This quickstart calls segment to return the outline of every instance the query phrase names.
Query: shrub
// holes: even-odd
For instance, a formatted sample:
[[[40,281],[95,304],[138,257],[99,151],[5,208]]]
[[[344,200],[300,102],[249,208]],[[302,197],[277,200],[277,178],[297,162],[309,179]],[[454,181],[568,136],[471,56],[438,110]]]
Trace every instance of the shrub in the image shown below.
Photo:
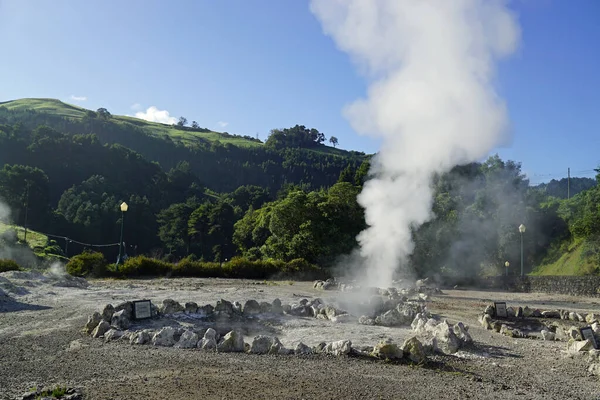
[[[70,275],[83,277],[86,276],[92,276],[99,277],[106,276],[108,271],[107,266],[107,262],[102,253],[96,252],[85,252],[71,258],[66,266],[66,270]]]
[[[14,271],[18,271],[21,269],[18,264],[14,261],[9,259],[0,259],[0,272]]]
[[[160,276],[169,274],[172,270],[173,265],[167,262],[144,256],[128,257],[124,263],[125,264],[120,265],[116,274],[120,276],[132,277],[143,276]]]

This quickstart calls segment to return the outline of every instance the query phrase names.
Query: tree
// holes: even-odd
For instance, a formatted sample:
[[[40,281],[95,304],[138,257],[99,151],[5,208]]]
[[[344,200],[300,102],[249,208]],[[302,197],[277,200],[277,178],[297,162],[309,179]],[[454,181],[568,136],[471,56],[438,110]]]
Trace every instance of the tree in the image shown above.
[[[186,126],[188,122],[186,117],[181,116],[178,121],[177,126],[182,127]]]
[[[338,183],[345,182],[353,184],[354,182],[355,173],[352,167],[352,165],[348,164],[346,168],[341,172],[339,177],[338,179]]]
[[[329,142],[333,145],[334,149],[338,144],[338,140],[335,136],[331,136],[329,140]]]
[[[199,129],[199,125],[196,121],[192,121],[191,127],[194,129]]]
[[[7,204],[12,211],[12,216],[15,222],[21,224],[25,224],[25,215],[28,214],[28,224],[33,226],[42,227],[45,221],[45,218],[49,211],[49,180],[45,172],[38,168],[21,165],[10,165],[6,164],[0,171],[0,193]]]
[[[111,117],[111,113],[105,108],[98,108],[96,112],[97,116],[102,119],[108,119]]]

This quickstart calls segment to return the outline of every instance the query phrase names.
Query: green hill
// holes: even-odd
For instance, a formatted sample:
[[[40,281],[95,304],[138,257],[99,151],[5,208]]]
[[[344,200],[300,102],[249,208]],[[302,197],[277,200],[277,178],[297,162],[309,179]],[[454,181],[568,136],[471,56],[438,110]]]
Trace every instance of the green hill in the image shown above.
[[[551,275],[549,276],[587,275],[597,273],[598,266],[593,259],[585,255],[584,247],[585,247],[584,243],[580,242],[568,247],[566,252],[563,253],[558,260],[550,263],[545,263],[540,265],[535,268],[531,275]]]

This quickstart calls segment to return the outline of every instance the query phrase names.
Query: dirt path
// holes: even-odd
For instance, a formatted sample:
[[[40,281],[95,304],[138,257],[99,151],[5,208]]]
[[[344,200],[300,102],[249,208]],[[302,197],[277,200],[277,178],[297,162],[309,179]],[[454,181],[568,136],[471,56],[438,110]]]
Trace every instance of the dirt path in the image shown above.
[[[472,291],[447,291],[428,304],[432,312],[445,316],[452,322],[460,320],[468,324],[476,344],[454,356],[435,356],[425,368],[350,357],[306,356],[261,356],[242,354],[214,354],[193,350],[129,345],[119,341],[108,343],[82,335],[81,330],[91,312],[101,309],[104,304],[143,298],[159,301],[167,297],[183,302],[195,301],[199,304],[214,303],[220,298],[242,301],[248,299],[271,301],[276,297],[289,304],[303,297],[332,298],[336,293],[313,290],[310,283],[265,285],[258,282],[209,279],[164,279],[141,281],[92,281],[88,289],[56,287],[49,284],[23,283],[28,280],[10,279],[18,286],[27,288],[28,293],[14,296],[18,301],[0,311],[0,399],[12,399],[36,385],[65,384],[83,389],[87,399],[275,399],[405,399],[415,398],[448,399],[468,398],[577,399],[600,398],[600,382],[597,377],[588,376],[586,356],[567,356],[565,343],[509,338],[480,328],[476,320],[483,307],[491,301],[502,300],[516,304],[551,308],[558,307],[597,312],[600,308],[594,299],[582,299],[544,295]],[[347,324],[327,324],[313,318],[279,327],[284,345],[312,337],[317,342],[326,335],[330,340],[345,339],[374,344],[382,337],[391,336],[400,341],[411,333],[407,330]]]

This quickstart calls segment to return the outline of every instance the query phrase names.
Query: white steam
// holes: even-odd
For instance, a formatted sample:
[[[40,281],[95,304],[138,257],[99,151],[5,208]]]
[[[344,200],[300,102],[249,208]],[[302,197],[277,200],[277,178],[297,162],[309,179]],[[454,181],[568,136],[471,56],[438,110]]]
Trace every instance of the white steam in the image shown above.
[[[382,148],[372,163],[373,178],[366,183],[358,201],[365,209],[368,228],[359,235],[360,253],[367,268],[367,284],[384,287],[390,283],[396,268],[405,266],[414,246],[411,236],[411,227],[416,227],[431,219],[432,190],[430,186],[432,174],[447,172],[454,166],[479,160],[504,141],[508,123],[506,109],[492,87],[495,60],[510,54],[518,43],[520,32],[515,18],[501,0],[311,0],[311,10],[321,22],[325,33],[332,36],[340,49],[350,54],[370,79],[367,99],[358,100],[345,108],[345,114],[357,132],[383,138]]]
[[[9,222],[10,216],[11,215],[9,207],[1,201],[0,202],[0,222],[7,223]]]

